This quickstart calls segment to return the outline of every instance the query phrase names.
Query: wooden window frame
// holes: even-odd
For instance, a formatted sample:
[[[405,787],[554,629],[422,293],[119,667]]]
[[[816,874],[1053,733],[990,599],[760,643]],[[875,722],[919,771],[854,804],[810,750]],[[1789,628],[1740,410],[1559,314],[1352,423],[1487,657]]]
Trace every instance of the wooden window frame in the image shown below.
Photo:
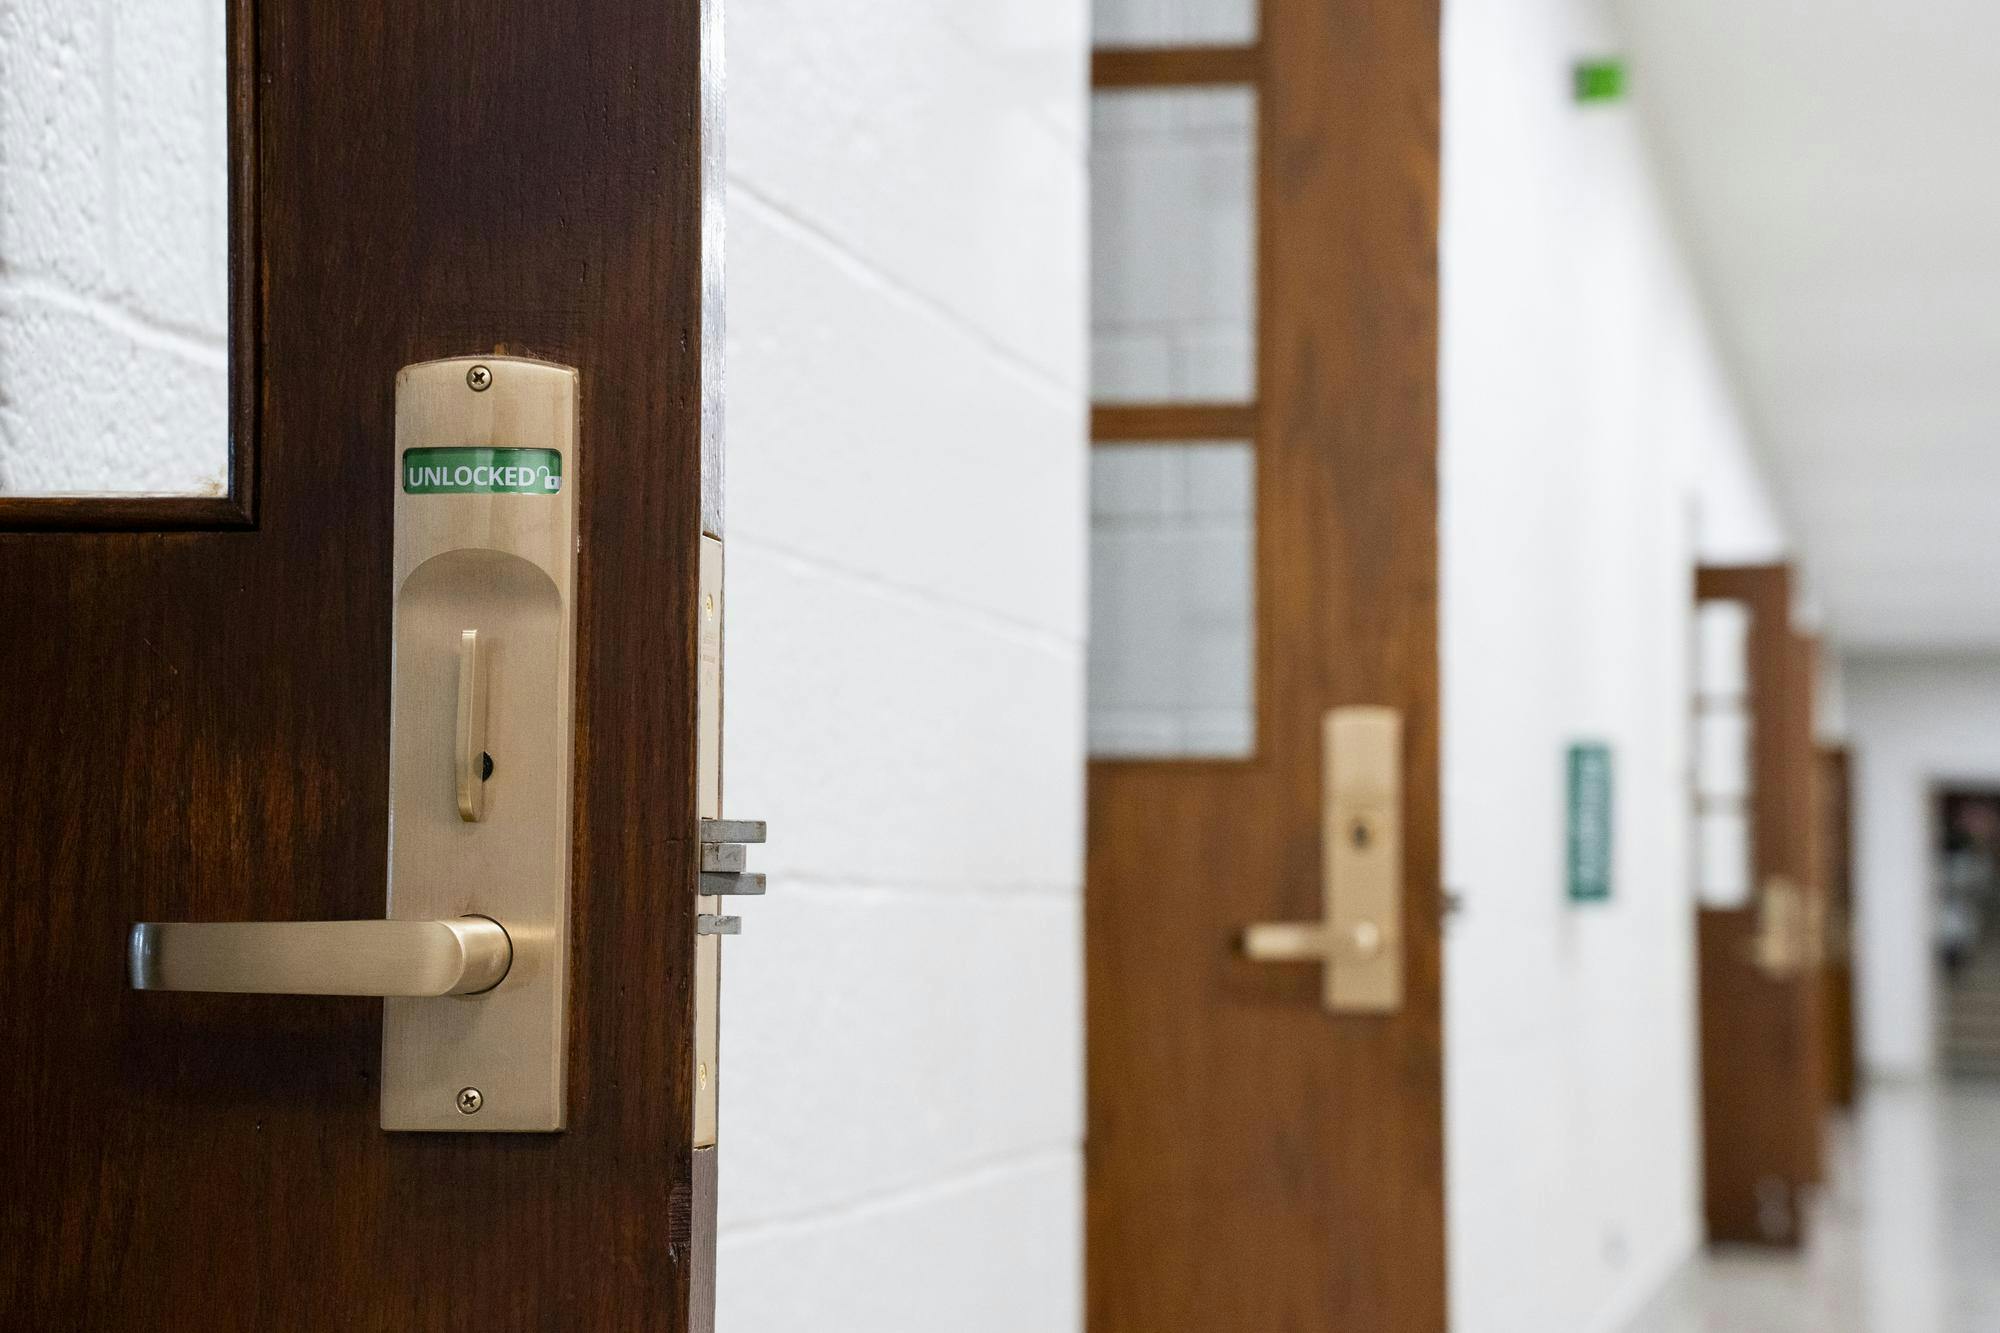
[[[1098,47],[1092,52],[1092,92],[1235,87],[1246,88],[1261,102],[1266,69],[1262,44]],[[1093,444],[1211,442],[1224,439],[1256,446],[1259,395],[1254,392],[1247,401],[1200,401],[1092,403],[1091,438]],[[1254,333],[1263,316],[1263,197],[1266,186],[1265,156],[1259,143],[1254,171],[1254,197],[1258,207],[1252,258],[1257,261],[1252,280],[1258,302],[1253,313],[1253,348],[1262,342]]]
[[[1261,104],[1265,72],[1264,49],[1260,43],[1168,46],[1132,45],[1094,48],[1091,69],[1091,92],[1241,87]],[[1247,400],[1203,400],[1091,402],[1090,447],[1229,443],[1248,447],[1254,462],[1258,454],[1260,394],[1254,390]],[[1241,754],[1089,754],[1090,764],[1129,766],[1168,765],[1182,771],[1237,768],[1258,763],[1266,748],[1261,700],[1267,649],[1255,599],[1251,611],[1251,725],[1249,750]],[[1264,303],[1264,196],[1267,188],[1261,107],[1253,136],[1253,309],[1252,313],[1253,385],[1262,374],[1261,331]],[[1253,486],[1251,584],[1261,588],[1262,573],[1257,554],[1260,506]]]

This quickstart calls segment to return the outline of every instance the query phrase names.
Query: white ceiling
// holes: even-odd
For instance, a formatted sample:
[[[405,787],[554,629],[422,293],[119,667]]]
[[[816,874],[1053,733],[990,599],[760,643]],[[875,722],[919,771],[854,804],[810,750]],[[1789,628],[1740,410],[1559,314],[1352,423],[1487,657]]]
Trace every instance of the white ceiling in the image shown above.
[[[1629,44],[1634,85],[1748,415],[1773,474],[1831,638],[1844,649],[2000,648],[2000,0],[1611,0]]]

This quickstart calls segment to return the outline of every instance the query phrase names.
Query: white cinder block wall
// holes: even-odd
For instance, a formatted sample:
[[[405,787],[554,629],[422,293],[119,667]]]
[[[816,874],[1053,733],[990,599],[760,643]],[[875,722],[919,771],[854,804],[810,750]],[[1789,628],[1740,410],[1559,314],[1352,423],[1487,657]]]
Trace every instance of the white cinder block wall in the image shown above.
[[[1934,787],[1949,783],[2000,788],[2000,656],[1962,654],[1934,656],[1851,656],[1844,661],[1845,714],[1854,757],[1857,1006],[1863,1064],[1875,1077],[1917,1078],[1934,1071],[1936,892],[1934,882],[1935,834]]]
[[[1783,544],[1646,161],[1633,107],[1576,107],[1569,94],[1572,61],[1618,48],[1588,0],[1452,0],[1446,5],[1442,410],[1444,815],[1446,883],[1464,899],[1447,935],[1447,1114],[1452,1311],[1460,1333],[1571,1333],[1616,1328],[1692,1250],[1701,1231],[1688,772],[1691,567],[1695,559],[1769,559]],[[1609,904],[1570,906],[1564,898],[1564,747],[1583,738],[1609,741],[1616,755],[1615,891]]]
[[[1078,0],[947,6],[924,0],[733,0],[726,6],[729,122],[727,810],[771,821],[771,896],[752,905],[724,961],[719,1326],[728,1333],[1029,1333],[1081,1323],[1081,867],[1085,550],[1084,210],[1086,10]]]
[[[0,494],[121,492],[218,493],[224,485],[227,457],[227,180],[224,0],[0,0]]]

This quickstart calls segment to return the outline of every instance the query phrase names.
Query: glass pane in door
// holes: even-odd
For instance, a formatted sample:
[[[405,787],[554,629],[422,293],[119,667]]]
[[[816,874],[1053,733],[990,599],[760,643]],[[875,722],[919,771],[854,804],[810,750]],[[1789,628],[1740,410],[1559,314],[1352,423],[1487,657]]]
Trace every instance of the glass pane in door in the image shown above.
[[[1254,460],[1248,443],[1102,444],[1093,450],[1091,510],[1091,586],[1088,731],[1093,756],[1125,758],[1242,758],[1254,750]]]
[[[226,0],[125,0],[116,4],[54,3],[0,4],[0,496],[115,494],[214,495],[225,492],[229,461],[228,314],[229,207]]]

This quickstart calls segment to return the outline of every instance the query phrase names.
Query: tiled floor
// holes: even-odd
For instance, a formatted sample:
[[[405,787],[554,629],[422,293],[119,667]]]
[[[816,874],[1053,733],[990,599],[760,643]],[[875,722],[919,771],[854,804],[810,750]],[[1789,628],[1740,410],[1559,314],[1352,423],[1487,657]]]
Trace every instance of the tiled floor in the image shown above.
[[[1786,1259],[1748,1252],[1710,1254],[1691,1267],[1628,1329],[1628,1333],[2000,1333],[2000,1081],[1923,1086],[1881,1085],[1868,1089],[1856,1117],[1834,1130],[1831,1186],[1818,1203],[1812,1240],[1805,1255]]]

